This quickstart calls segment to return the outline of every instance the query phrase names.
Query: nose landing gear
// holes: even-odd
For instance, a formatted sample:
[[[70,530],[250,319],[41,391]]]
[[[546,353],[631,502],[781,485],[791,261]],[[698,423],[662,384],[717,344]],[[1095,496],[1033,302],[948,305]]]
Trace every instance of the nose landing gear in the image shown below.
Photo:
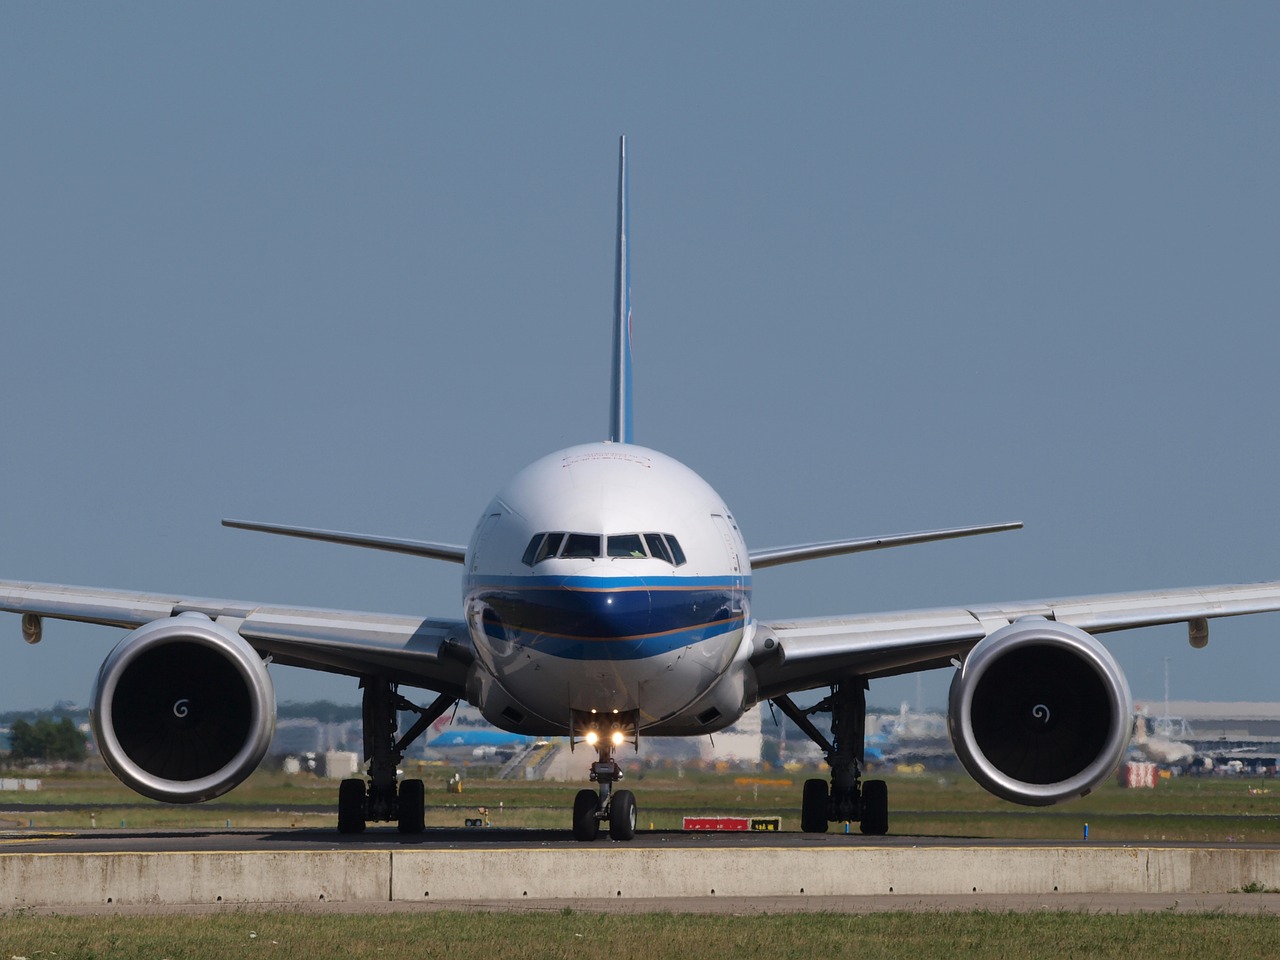
[[[601,822],[608,822],[610,838],[616,841],[628,841],[634,839],[637,819],[637,808],[634,794],[628,790],[613,791],[613,784],[623,779],[624,773],[614,757],[617,748],[630,741],[638,751],[638,713],[585,714],[576,711],[571,715],[570,730],[571,749],[580,742],[597,750],[597,759],[591,766],[590,781],[598,784],[598,792],[588,788],[579,791],[575,798],[572,823],[574,838],[580,841],[591,841],[598,837]]]

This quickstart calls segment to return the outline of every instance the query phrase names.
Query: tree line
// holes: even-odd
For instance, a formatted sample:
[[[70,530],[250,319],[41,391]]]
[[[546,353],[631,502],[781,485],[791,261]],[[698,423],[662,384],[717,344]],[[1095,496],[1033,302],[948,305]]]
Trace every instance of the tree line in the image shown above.
[[[57,721],[47,717],[40,717],[33,723],[23,719],[15,720],[10,726],[9,740],[10,744],[9,758],[13,761],[80,761],[86,758],[86,738],[70,717],[64,716]]]

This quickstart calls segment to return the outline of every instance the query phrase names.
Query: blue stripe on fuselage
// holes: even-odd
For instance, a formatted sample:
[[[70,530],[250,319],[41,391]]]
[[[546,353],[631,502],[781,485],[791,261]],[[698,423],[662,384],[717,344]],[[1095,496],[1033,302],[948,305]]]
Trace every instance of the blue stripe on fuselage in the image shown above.
[[[736,578],[706,578],[496,577],[473,581],[468,592],[468,609],[479,608],[485,634],[492,642],[512,644],[557,657],[579,660],[627,660],[655,656],[718,637],[743,626],[744,604],[750,592],[749,582]]]

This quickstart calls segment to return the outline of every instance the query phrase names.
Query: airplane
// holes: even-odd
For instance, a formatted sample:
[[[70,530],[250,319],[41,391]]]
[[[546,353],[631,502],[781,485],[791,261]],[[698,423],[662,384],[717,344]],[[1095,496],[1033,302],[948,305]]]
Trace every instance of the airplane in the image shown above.
[[[1191,744],[1173,739],[1158,732],[1148,733],[1148,717],[1145,710],[1139,709],[1134,717],[1134,734],[1131,745],[1131,751],[1146,760],[1169,766],[1190,765],[1197,755],[1195,749]]]
[[[128,630],[103,661],[93,688],[92,727],[104,761],[121,781],[144,796],[175,803],[206,801],[234,788],[258,766],[272,738],[276,707],[269,662],[358,677],[362,689],[365,777],[345,779],[338,790],[338,830],[357,834],[371,822],[394,823],[406,834],[424,830],[424,783],[396,774],[405,749],[462,699],[501,729],[537,737],[564,736],[587,752],[588,783],[574,798],[570,821],[576,840],[632,840],[638,808],[616,758],[644,736],[703,736],[727,727],[755,705],[772,703],[822,749],[831,775],[803,783],[800,829],[824,833],[831,822],[858,821],[865,835],[887,833],[889,810],[885,781],[865,778],[866,698],[871,681],[915,671],[953,666],[947,725],[958,757],[973,778],[998,797],[1028,805],[1049,805],[1088,793],[1116,769],[1129,743],[1134,707],[1125,674],[1096,634],[1156,624],[1187,623],[1192,647],[1206,645],[1209,619],[1280,610],[1280,581],[802,619],[758,619],[753,611],[754,572],[783,564],[1014,529],[1016,521],[750,550],[727,504],[692,468],[634,441],[626,137],[620,139],[608,438],[552,452],[518,472],[487,505],[467,546],[251,521],[223,520],[229,527],[388,551],[454,563],[463,571],[461,616],[429,618],[0,580],[0,610],[21,614],[24,639],[39,642],[45,618],[102,624]],[[814,706],[800,707],[793,694],[826,690]],[[402,687],[435,694],[425,706],[409,700]],[[829,737],[811,718],[830,713]],[[402,732],[398,713],[418,715]]]

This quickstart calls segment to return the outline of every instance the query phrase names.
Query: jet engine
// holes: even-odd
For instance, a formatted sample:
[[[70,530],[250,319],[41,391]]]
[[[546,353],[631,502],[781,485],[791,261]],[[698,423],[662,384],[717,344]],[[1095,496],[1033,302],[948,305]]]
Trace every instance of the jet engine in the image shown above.
[[[1114,772],[1128,744],[1132,725],[1132,700],[1127,681],[1112,655],[1091,635],[1073,626],[1030,616],[998,629],[976,644],[952,679],[947,726],[957,755],[973,778],[995,795],[1017,803],[1044,806],[1086,794]]]
[[[107,765],[122,782],[144,796],[167,802],[184,803],[204,801],[219,796],[239,784],[256,768],[269,746],[276,725],[274,688],[263,660],[238,633],[197,613],[184,613],[169,619],[152,621],[127,634],[106,658],[96,678],[91,718],[97,743]]]

